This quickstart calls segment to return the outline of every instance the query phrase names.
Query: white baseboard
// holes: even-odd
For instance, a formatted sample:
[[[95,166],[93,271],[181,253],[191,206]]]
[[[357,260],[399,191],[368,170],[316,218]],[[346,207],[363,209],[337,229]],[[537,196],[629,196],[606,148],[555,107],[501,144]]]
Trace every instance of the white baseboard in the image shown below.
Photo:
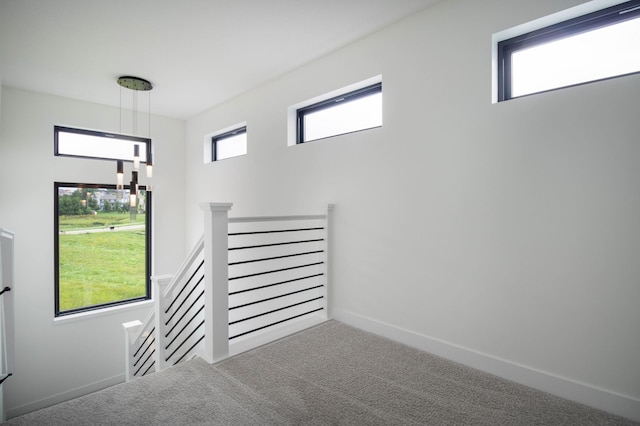
[[[336,320],[355,327],[390,339],[444,358],[542,391],[636,421],[640,421],[640,400],[629,396],[613,392],[542,371],[447,342],[426,336],[347,311],[340,311],[334,310],[332,317]]]
[[[98,391],[125,381],[125,375],[123,374],[118,375],[67,391],[42,399],[16,407],[10,408],[7,409],[6,417],[9,419],[25,414],[82,396],[91,393]]]
[[[258,334],[257,337],[240,338],[235,342],[230,344],[229,349],[229,357],[234,356],[291,335],[315,326],[327,320],[323,315],[315,315],[308,318],[298,319],[290,324],[286,323],[278,326],[273,327],[270,331]]]

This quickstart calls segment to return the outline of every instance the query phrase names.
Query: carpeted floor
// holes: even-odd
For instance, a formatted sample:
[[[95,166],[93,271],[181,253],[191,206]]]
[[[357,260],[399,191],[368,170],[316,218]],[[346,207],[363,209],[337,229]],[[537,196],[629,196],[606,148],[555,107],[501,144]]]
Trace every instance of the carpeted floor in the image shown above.
[[[119,385],[10,420],[9,425],[310,425],[354,424],[359,425],[632,425],[636,423],[486,374],[333,321],[214,365],[195,359],[160,373]]]

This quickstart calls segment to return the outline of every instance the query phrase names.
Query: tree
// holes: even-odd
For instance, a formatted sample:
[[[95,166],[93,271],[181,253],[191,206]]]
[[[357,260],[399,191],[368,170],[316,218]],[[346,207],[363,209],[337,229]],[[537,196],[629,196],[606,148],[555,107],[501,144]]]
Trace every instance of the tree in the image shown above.
[[[84,209],[82,205],[80,197],[76,192],[59,196],[58,203],[58,215],[79,215],[84,214]]]

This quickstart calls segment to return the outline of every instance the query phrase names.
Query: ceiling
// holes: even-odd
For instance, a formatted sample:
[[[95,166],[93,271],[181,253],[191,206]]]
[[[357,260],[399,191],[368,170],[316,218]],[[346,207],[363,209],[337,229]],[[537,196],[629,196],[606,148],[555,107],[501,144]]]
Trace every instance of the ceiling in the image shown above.
[[[186,119],[379,29],[429,6],[438,0],[54,0],[0,0],[0,78],[3,85],[109,105],[119,106],[120,89],[116,82],[118,76],[131,75],[148,79],[154,86],[151,99],[152,113],[175,118]]]

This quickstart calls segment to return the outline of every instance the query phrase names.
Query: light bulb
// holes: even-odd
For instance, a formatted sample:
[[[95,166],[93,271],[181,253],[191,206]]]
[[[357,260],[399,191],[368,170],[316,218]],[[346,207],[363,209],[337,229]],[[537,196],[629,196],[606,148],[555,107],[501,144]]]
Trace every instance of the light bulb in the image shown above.
[[[136,144],[134,146],[134,155],[133,160],[134,164],[133,166],[135,171],[139,170],[140,161],[139,152],[139,146],[140,145]]]

